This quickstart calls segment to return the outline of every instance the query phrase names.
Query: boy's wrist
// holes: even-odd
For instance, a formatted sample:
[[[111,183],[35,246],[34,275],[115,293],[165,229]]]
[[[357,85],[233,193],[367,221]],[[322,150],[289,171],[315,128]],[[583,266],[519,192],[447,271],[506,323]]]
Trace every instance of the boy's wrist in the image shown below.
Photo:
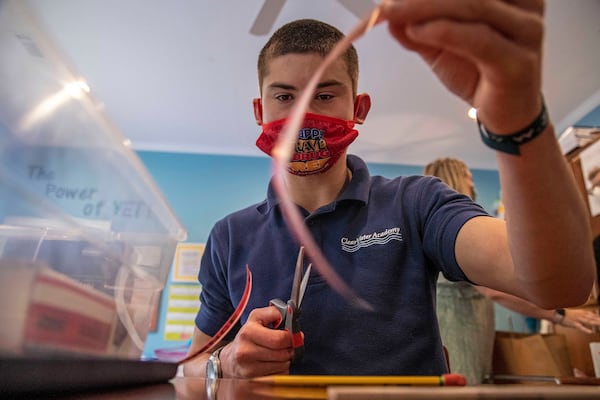
[[[221,346],[212,352],[207,361],[206,366],[206,374],[207,378],[212,379],[223,378],[222,362],[221,364],[220,354],[224,346]]]
[[[477,123],[482,141],[489,147],[497,151],[516,155],[520,155],[520,146],[534,139],[546,129],[550,122],[548,112],[542,97],[541,104],[541,110],[535,119],[522,129],[516,132],[505,134],[497,134],[488,130],[478,118]]]

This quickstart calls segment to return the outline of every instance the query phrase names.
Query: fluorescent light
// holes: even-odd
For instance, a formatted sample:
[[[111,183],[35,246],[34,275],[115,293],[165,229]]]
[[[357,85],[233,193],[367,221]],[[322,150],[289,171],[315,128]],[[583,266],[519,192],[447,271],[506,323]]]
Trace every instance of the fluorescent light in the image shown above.
[[[476,109],[472,107],[468,110],[467,116],[468,114],[468,117],[474,120],[476,120],[477,116],[477,109]]]

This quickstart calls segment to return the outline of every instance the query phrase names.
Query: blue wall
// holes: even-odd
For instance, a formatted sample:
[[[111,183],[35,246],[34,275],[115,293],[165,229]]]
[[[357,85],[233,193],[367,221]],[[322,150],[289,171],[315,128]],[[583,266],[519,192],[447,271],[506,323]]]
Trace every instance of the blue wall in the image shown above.
[[[264,199],[271,172],[270,158],[263,157],[222,156],[193,154],[151,152],[138,152],[142,161],[153,177],[177,216],[188,231],[188,242],[205,242],[212,227],[216,221],[231,212]],[[489,170],[472,170],[473,177],[477,190],[478,202],[492,214],[499,194],[499,180],[497,171]],[[161,312],[159,318],[159,330],[149,334],[144,355],[152,358],[155,348],[176,347],[185,342],[163,341],[166,309],[168,285],[163,292]],[[422,173],[422,167],[384,164],[368,164],[372,174],[390,177]]]
[[[575,126],[588,127],[599,127],[600,125],[600,105],[598,106],[592,110],[576,123]]]

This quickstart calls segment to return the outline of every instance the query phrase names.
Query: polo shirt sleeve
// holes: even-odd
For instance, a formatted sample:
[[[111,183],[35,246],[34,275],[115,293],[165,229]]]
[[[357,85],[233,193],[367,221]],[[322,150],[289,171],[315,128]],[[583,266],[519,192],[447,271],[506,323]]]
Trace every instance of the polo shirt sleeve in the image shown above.
[[[455,281],[469,281],[456,260],[455,247],[457,237],[460,230],[465,223],[472,218],[479,216],[490,216],[479,204],[472,201],[468,196],[458,193],[437,178],[427,177],[422,188],[419,204],[421,212],[423,241],[424,250],[427,256],[439,269],[448,280]]]
[[[202,287],[200,295],[200,309],[195,320],[196,326],[204,333],[210,336],[214,336],[217,332],[225,323],[229,317],[234,312],[234,308],[230,300],[227,281],[227,237],[225,227],[227,225],[220,221],[213,227],[208,238],[202,258],[198,279]]]

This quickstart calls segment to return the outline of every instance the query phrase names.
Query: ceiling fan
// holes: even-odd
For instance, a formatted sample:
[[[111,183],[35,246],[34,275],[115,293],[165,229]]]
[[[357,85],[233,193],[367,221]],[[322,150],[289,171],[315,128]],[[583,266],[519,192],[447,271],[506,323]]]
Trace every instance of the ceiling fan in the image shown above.
[[[266,35],[272,30],[273,25],[284,5],[286,0],[264,0],[263,5],[258,14],[250,30],[250,33],[256,35]],[[337,0],[340,4],[350,12],[359,18],[363,17],[375,7],[376,3],[371,0]]]

